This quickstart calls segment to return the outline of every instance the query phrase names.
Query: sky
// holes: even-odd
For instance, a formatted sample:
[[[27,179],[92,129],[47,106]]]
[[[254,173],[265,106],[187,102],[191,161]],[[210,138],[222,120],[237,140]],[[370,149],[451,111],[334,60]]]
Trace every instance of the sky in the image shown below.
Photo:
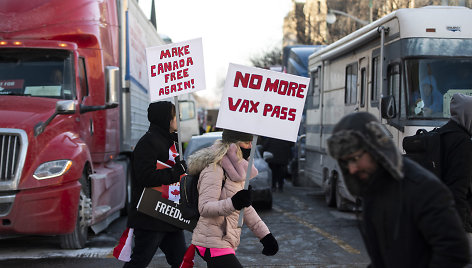
[[[173,42],[180,42],[202,37],[205,70],[206,90],[197,91],[197,95],[207,98],[219,103],[229,63],[251,66],[250,58],[260,56],[276,47],[282,48],[283,26],[283,20],[292,7],[292,0],[165,0],[155,0],[156,7],[157,29],[158,33],[169,36]],[[148,11],[152,0],[139,0],[140,7]]]

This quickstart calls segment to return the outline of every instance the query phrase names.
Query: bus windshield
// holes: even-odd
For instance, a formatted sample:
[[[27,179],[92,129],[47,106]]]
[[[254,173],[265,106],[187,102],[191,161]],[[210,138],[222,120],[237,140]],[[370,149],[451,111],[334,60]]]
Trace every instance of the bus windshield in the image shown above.
[[[451,98],[454,93],[462,93],[468,95],[472,95],[472,79],[469,78],[472,71],[472,59],[458,58],[437,58],[433,59],[410,59],[406,60],[407,85],[407,113],[409,118],[450,118],[449,104]]]
[[[30,96],[63,99],[75,99],[75,89],[73,81],[72,66],[72,57],[70,52],[61,50],[19,49],[2,49],[0,53],[0,95]]]

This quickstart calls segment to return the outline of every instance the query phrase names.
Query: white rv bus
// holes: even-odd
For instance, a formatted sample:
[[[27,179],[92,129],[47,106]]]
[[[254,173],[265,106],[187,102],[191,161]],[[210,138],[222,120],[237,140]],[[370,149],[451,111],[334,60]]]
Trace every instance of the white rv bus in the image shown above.
[[[415,9],[400,9],[356,31],[321,50],[312,54],[309,59],[309,70],[311,81],[306,104],[306,154],[305,179],[311,180],[324,189],[327,205],[336,206],[341,210],[348,208],[350,203],[355,201],[344,186],[342,175],[336,161],[327,155],[326,139],[330,137],[334,125],[346,114],[361,111],[369,112],[378,117],[387,128],[401,151],[403,137],[413,135],[419,127],[429,129],[443,125],[449,117],[449,103],[452,93],[459,92],[472,95],[472,10],[464,7],[429,6]]]

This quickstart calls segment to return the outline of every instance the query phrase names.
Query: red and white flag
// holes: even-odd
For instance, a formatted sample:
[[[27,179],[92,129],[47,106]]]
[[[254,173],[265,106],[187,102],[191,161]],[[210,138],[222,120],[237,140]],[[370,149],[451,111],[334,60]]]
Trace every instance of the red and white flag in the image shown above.
[[[180,199],[180,183],[178,182],[170,185],[164,185],[157,187],[152,187],[155,189],[161,192],[162,193],[162,197],[175,202],[176,203],[178,203]],[[170,168],[176,163],[169,160],[171,165],[169,165],[158,160],[156,162],[156,170]],[[172,146],[170,150],[169,151],[170,156],[172,152]]]
[[[194,260],[196,247],[192,244],[191,243],[184,255],[183,260],[179,268],[190,268],[194,267]]]
[[[158,160],[156,160],[156,170],[164,169],[169,168],[173,167],[165,163]]]
[[[132,228],[127,228],[123,233],[119,241],[119,244],[115,247],[113,252],[113,256],[119,260],[126,262],[129,262],[131,258],[130,258],[132,250],[131,248],[133,236],[133,233],[134,229]]]

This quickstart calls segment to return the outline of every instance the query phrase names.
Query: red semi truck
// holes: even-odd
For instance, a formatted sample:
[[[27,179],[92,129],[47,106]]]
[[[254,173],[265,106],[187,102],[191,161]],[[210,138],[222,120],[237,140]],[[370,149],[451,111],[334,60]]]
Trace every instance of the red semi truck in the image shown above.
[[[83,248],[87,239],[87,233],[91,228],[96,234],[104,229],[126,209],[130,187],[130,154],[135,143],[147,129],[148,84],[146,70],[145,47],[164,44],[153,25],[147,19],[134,0],[33,0],[29,1],[3,0],[0,5],[0,118],[0,237],[8,237],[14,235],[59,235],[61,248]]]

